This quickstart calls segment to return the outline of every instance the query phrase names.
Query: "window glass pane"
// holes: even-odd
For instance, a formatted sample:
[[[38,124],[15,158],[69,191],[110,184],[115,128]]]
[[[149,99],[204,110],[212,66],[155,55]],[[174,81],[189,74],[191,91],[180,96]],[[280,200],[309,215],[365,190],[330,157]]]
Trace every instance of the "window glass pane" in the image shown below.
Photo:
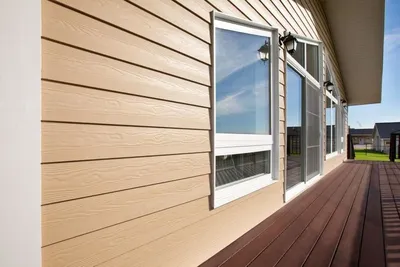
[[[292,54],[292,56],[301,66],[305,67],[304,63],[305,63],[304,51],[305,45],[304,43],[298,42],[296,51]]]
[[[302,103],[304,82],[304,78],[289,65],[287,66],[287,93],[286,97],[287,101],[286,109],[287,123],[287,147],[286,151],[287,161],[287,170],[286,189],[289,189],[298,184],[304,181],[302,173],[302,168],[303,162],[302,158],[303,154],[302,147],[302,115],[303,107]]]
[[[326,98],[326,154],[330,154],[332,152],[331,139],[332,141],[331,126],[331,99],[327,97]]]
[[[337,150],[337,145],[336,147],[337,139],[337,135],[336,118],[336,105],[333,101],[332,103],[332,111],[331,109],[332,117],[331,123],[332,127],[332,152],[336,152]]]
[[[307,52],[307,69],[306,67],[307,72],[311,74],[318,82],[319,80],[319,64],[318,46],[307,44],[306,48]]]
[[[270,151],[263,151],[259,152],[242,154],[219,156],[216,157],[216,187],[236,182],[248,178],[271,173],[270,172]]]
[[[270,134],[270,60],[265,58],[261,59],[258,50],[265,44],[269,46],[270,39],[265,37],[216,28],[216,133],[223,133],[250,134]]]

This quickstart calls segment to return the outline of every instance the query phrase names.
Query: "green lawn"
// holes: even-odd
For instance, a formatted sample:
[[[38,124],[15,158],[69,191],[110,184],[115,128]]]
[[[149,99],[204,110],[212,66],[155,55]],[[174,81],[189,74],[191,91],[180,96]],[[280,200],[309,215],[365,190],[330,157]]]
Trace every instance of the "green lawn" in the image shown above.
[[[359,150],[355,150],[356,160],[378,161],[389,161],[389,155],[383,153],[371,151]],[[400,162],[400,160],[396,160],[396,162]]]

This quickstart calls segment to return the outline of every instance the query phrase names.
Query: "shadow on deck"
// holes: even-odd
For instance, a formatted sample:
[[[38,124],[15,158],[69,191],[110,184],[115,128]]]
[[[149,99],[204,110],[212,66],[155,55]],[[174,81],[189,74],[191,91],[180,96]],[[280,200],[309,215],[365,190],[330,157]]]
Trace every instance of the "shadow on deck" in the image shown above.
[[[375,267],[386,266],[400,266],[400,163],[357,161],[352,161],[343,164],[327,175],[307,191],[296,198],[204,263],[201,267],[218,266],[264,266],[281,266],[285,267],[308,266],[314,267],[331,266],[371,266]]]

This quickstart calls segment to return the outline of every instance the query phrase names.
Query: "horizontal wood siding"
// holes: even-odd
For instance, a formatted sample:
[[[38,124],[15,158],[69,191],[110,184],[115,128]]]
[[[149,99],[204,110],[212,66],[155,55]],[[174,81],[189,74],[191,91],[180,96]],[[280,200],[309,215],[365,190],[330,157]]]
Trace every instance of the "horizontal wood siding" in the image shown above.
[[[212,84],[211,45],[211,11],[215,10],[244,19],[278,28],[281,34],[286,30],[324,41],[329,59],[341,85],[341,80],[327,24],[319,2],[315,0],[294,1],[250,0],[86,0],[42,0],[42,247],[43,267],[123,266],[197,266],[283,206],[283,186],[285,165],[286,67],[284,50],[279,51],[279,178],[276,183],[216,209],[210,209],[211,180],[211,105],[210,88]]]

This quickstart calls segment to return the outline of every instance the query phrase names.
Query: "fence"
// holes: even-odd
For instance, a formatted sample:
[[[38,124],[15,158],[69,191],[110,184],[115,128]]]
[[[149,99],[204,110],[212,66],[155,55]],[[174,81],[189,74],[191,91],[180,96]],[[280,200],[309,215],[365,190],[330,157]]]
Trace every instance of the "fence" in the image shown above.
[[[293,155],[297,155],[301,154],[301,136],[299,135],[288,135],[287,138],[287,154],[288,156]]]
[[[354,148],[355,150],[372,151],[380,152],[382,153],[389,154],[390,149],[390,145],[389,144],[381,146],[378,148],[374,147],[374,145],[372,144],[354,144]],[[398,152],[398,147],[396,147],[396,156]]]

